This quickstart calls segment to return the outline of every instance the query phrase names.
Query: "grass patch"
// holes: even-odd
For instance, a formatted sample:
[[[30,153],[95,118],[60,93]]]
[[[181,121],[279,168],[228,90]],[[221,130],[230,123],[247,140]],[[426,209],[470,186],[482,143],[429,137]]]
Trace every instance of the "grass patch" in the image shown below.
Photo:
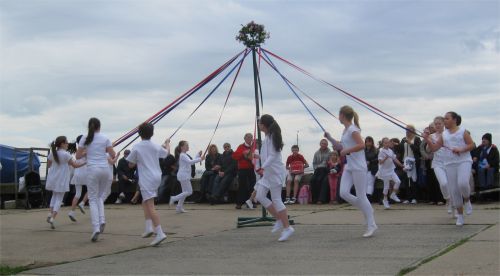
[[[24,267],[13,267],[1,265],[0,268],[0,275],[13,275],[23,271],[27,269]]]

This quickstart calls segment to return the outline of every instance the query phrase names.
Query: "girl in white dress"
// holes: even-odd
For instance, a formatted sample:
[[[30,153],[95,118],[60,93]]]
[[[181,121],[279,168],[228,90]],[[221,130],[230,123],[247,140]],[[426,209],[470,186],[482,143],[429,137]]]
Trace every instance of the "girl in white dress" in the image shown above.
[[[137,165],[137,169],[139,176],[139,184],[143,200],[142,201],[146,225],[146,230],[142,235],[143,239],[149,237],[156,233],[156,238],[149,244],[152,246],[158,246],[167,236],[163,231],[161,226],[159,217],[156,211],[153,198],[157,197],[157,192],[161,182],[161,176],[162,174],[159,162],[159,158],[166,158],[169,153],[169,139],[166,140],[162,146],[156,144],[151,141],[154,131],[154,126],[150,123],[143,123],[137,128],[142,141],[134,146],[131,152],[126,159],[129,163],[130,169]]]
[[[352,205],[360,209],[364,216],[367,229],[362,237],[371,237],[378,228],[375,221],[372,207],[366,196],[366,177],[367,165],[364,151],[365,145],[360,132],[359,121],[357,113],[349,106],[343,106],[339,112],[339,121],[345,126],[340,143],[331,137],[327,131],[324,136],[333,143],[335,150],[340,150],[341,156],[346,156],[347,164],[345,165],[340,185],[340,196]],[[357,196],[353,195],[349,192],[354,184]]]
[[[85,165],[85,163],[76,163],[72,158],[71,154],[67,151],[68,147],[68,142],[66,136],[59,136],[51,144],[51,151],[48,157],[48,161],[47,165],[49,169],[46,182],[46,190],[52,191],[52,195],[50,203],[50,212],[47,218],[47,223],[49,223],[52,229],[55,229],[54,221],[59,211],[65,192],[69,191],[70,177],[70,165],[76,168],[78,168]]]
[[[388,194],[390,186],[390,181],[393,181],[394,185],[390,198],[399,203],[400,200],[397,195],[399,188],[401,182],[395,171],[395,164],[401,167],[405,167],[397,158],[395,153],[391,150],[390,146],[391,142],[390,142],[389,138],[385,137],[382,140],[383,147],[379,151],[378,157],[379,163],[379,168],[376,176],[384,182],[383,191],[383,204],[386,210],[390,208],[388,198]]]
[[[181,193],[175,196],[171,196],[169,203],[170,207],[176,202],[178,202],[176,209],[176,213],[180,214],[186,212],[183,207],[184,202],[186,198],[192,194],[191,175],[191,165],[200,162],[205,159],[205,156],[201,156],[203,151],[199,151],[195,158],[191,159],[186,153],[189,149],[189,145],[187,141],[181,140],[178,145],[175,149],[175,156],[178,161],[178,167],[177,178],[181,185],[182,191]],[[141,181],[139,176],[139,182]]]
[[[90,118],[88,125],[88,134],[83,136],[79,143],[76,158],[78,159],[82,157],[86,154],[88,175],[88,183],[87,185],[90,209],[93,231],[91,237],[91,242],[96,242],[100,234],[104,231],[105,221],[104,202],[101,200],[107,192],[109,180],[109,166],[107,153],[111,158],[115,158],[116,155],[110,140],[104,135],[100,131],[101,126],[100,121],[96,118]]]
[[[257,183],[256,198],[276,220],[271,232],[274,233],[282,229],[281,235],[278,241],[286,241],[294,232],[294,228],[289,225],[287,210],[282,200],[281,193],[286,174],[286,170],[285,165],[282,160],[281,151],[283,147],[281,128],[271,115],[266,114],[262,115],[258,123],[259,130],[265,133],[265,138],[262,142],[260,153],[261,165],[257,172],[261,177]],[[271,201],[266,197],[269,192],[271,193]]]
[[[450,111],[444,117],[445,130],[434,144],[428,132],[423,133],[431,151],[436,151],[444,147],[443,157],[446,174],[448,182],[448,190],[450,194],[453,207],[456,207],[457,213],[456,226],[462,226],[464,223],[463,210],[465,205],[465,211],[468,216],[472,213],[472,206],[470,200],[470,189],[469,182],[472,166],[472,160],[470,152],[474,147],[473,141],[469,132],[460,126],[461,122],[461,116],[454,112]]]

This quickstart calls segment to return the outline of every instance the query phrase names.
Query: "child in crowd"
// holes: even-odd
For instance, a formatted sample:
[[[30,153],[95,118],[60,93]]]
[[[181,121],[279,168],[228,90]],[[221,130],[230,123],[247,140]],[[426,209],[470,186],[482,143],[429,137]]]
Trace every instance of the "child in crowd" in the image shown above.
[[[193,160],[186,153],[189,149],[189,145],[187,141],[180,141],[178,145],[175,149],[175,156],[178,161],[178,168],[177,179],[181,184],[182,192],[175,196],[170,197],[169,205],[172,206],[176,202],[178,202],[176,209],[176,213],[185,213],[183,206],[185,199],[192,194],[192,188],[190,180],[191,178],[191,165],[201,161],[205,159],[205,157],[200,155],[202,155],[202,151],[199,151],[197,155]]]
[[[304,168],[309,166],[303,155],[300,154],[298,145],[293,145],[291,148],[292,153],[287,159],[286,164],[286,168],[288,171],[286,186],[286,200],[283,204],[294,204],[296,203],[300,180],[304,174]],[[292,181],[294,182],[293,191],[293,196],[294,197],[290,198],[291,190],[291,185]]]
[[[167,236],[163,231],[161,226],[159,217],[156,211],[153,198],[157,197],[157,191],[161,182],[161,170],[158,159],[167,157],[169,150],[169,139],[166,140],[162,146],[156,144],[151,141],[154,131],[154,126],[150,123],[144,123],[139,126],[138,131],[142,141],[134,146],[130,154],[126,159],[129,163],[129,167],[133,168],[137,164],[140,181],[139,184],[141,192],[143,198],[142,205],[144,211],[145,221],[145,231],[141,236],[146,239],[156,233],[156,238],[149,244],[152,246],[158,246]]]
[[[342,168],[341,167],[341,160],[337,151],[334,149],[332,152],[328,161],[328,167],[330,171],[329,170],[328,178],[330,189],[330,203],[332,204],[337,203],[337,189],[339,177],[340,177]]]
[[[71,221],[76,222],[75,214],[74,212],[77,206],[83,215],[85,214],[84,207],[85,203],[88,199],[87,192],[80,203],[78,203],[79,199],[81,198],[82,188],[83,185],[87,185],[87,169],[86,165],[75,169],[70,184],[73,184],[75,187],[75,195],[72,201],[71,210],[68,214]],[[79,164],[86,163],[86,156],[76,160],[76,163]],[[80,141],[82,135],[79,135],[76,140],[77,145]]]
[[[48,156],[48,161],[47,165],[49,169],[47,177],[45,189],[52,191],[52,195],[50,203],[50,212],[47,218],[47,223],[49,223],[52,229],[55,229],[54,221],[59,211],[65,192],[69,191],[70,175],[70,165],[75,168],[83,167],[86,163],[76,163],[72,158],[71,154],[67,151],[68,147],[68,142],[66,136],[58,136],[51,144],[51,151]]]
[[[395,163],[401,167],[405,166],[397,159],[395,154],[390,148],[391,141],[385,136],[382,140],[382,144],[383,148],[379,150],[378,158],[379,162],[379,168],[376,176],[384,182],[383,195],[384,195],[383,204],[386,210],[390,208],[388,197],[388,193],[390,186],[390,181],[393,181],[394,183],[393,189],[390,198],[396,202],[401,202],[397,195],[398,190],[401,182],[399,178],[395,172]]]

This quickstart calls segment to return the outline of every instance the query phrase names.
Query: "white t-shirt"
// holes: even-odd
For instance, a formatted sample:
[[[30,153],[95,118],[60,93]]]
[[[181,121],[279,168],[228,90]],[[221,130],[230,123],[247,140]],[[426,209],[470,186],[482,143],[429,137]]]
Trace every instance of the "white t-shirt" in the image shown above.
[[[346,156],[347,162],[346,167],[345,165],[344,170],[353,171],[367,171],[367,166],[366,162],[365,153],[363,149],[359,150],[361,151],[353,152]],[[361,132],[359,128],[355,124],[351,124],[348,128],[344,130],[341,140],[341,143],[344,149],[352,148],[358,143],[354,140],[352,136],[354,132]]]
[[[464,162],[468,162],[472,163],[472,158],[469,152],[463,152],[458,155],[452,152],[453,149],[458,148],[462,148],[466,146],[466,143],[464,138],[465,128],[459,128],[456,132],[452,134],[446,129],[443,133],[443,144],[446,149],[444,157],[444,161],[445,165],[452,164],[456,164]]]
[[[268,188],[278,186],[282,186],[285,180],[286,170],[285,166],[282,160],[281,152],[277,151],[274,146],[272,140],[271,136],[266,135],[265,139],[262,142],[260,156],[262,164],[261,166],[264,170],[263,177],[258,181],[260,186],[262,185]]]
[[[167,157],[168,151],[165,149],[149,140],[143,140],[135,145],[126,160],[132,163],[137,164],[137,169],[139,176],[139,185],[142,190],[157,190],[160,184],[161,180],[161,176],[162,172],[159,163],[159,159]]]
[[[186,153],[180,153],[179,160],[179,166],[177,176],[177,178],[179,181],[183,180],[187,180],[191,179],[191,165],[201,161],[201,157],[197,154],[195,158],[191,159]]]
[[[70,173],[69,162],[72,158],[71,154],[65,150],[61,149],[57,151],[59,162],[58,164],[53,158],[52,151],[49,155],[47,159],[52,161],[51,167],[49,169],[46,182],[46,189],[55,192],[65,192],[69,191],[70,177]]]
[[[87,185],[87,165],[84,165],[84,166],[77,168],[74,169],[74,171],[70,184],[79,185]],[[82,164],[86,162],[86,158],[84,157],[81,158],[75,161],[75,163],[80,164]]]
[[[379,168],[376,176],[385,177],[392,175],[392,173],[394,173],[395,168],[396,168],[394,164],[396,157],[396,156],[393,151],[389,148],[387,149],[383,148],[379,150],[378,159],[379,160],[383,160],[387,157],[388,157],[383,163],[379,163]]]
[[[96,132],[92,141],[89,145],[84,145],[87,135],[83,135],[81,139],[79,144],[79,148],[86,148],[87,152],[87,167],[99,167],[108,168],[109,165],[107,155],[106,149],[112,146],[111,141],[104,135],[99,132]]]
[[[450,150],[444,147],[440,147],[437,151],[434,152],[431,167],[434,168],[439,167],[443,167],[446,153],[445,152]],[[439,140],[439,136],[441,136],[443,135],[438,133],[434,133],[431,135],[431,139],[433,143],[435,143]]]

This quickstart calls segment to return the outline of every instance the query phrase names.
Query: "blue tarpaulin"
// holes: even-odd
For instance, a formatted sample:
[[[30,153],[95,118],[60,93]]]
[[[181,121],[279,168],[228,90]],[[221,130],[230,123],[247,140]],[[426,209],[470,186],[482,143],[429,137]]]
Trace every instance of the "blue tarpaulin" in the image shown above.
[[[14,182],[15,173],[14,172],[15,168],[14,164],[15,160],[15,156],[14,152],[16,151],[17,168],[17,174],[18,178],[25,175],[30,169],[29,158],[30,160],[30,151],[15,150],[15,148],[0,144],[0,160],[2,168],[0,178],[0,183],[10,183]],[[32,157],[32,167],[35,172],[39,173],[40,164],[40,160],[37,154],[33,152]]]

